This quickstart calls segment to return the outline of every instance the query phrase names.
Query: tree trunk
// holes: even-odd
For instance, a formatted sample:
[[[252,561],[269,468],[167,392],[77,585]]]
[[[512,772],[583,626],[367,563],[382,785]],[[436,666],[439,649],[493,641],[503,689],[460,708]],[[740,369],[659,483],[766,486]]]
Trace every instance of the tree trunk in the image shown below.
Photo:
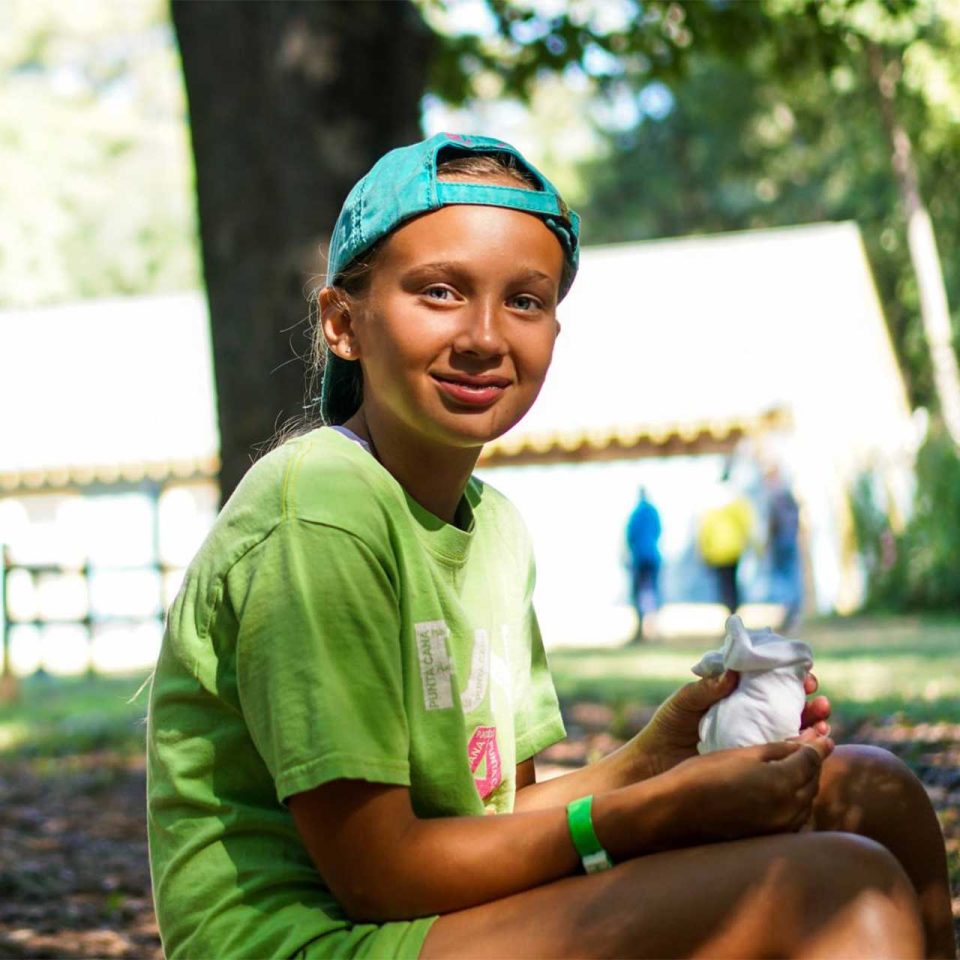
[[[953,346],[952,328],[945,285],[931,219],[922,199],[909,136],[897,117],[894,105],[899,69],[897,64],[886,63],[878,45],[870,43],[867,50],[869,67],[879,98],[884,125],[891,145],[893,165],[907,222],[908,246],[918,288],[921,318],[931,358],[934,383],[943,420],[954,443],[960,446],[960,378],[956,353]]]
[[[309,356],[308,294],[325,272],[324,250],[343,199],[353,184],[386,149],[420,138],[420,102],[425,86],[431,34],[409,2],[331,0],[307,3],[279,0],[173,0],[172,9],[187,89],[195,163],[202,255],[210,313],[221,444],[221,493],[225,501],[260,450],[267,446],[281,424],[304,413],[304,358]]]

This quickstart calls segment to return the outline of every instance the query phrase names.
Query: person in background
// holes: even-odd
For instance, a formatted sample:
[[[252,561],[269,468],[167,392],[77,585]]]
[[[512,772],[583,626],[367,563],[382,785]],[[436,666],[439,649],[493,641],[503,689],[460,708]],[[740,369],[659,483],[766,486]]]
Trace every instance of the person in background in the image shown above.
[[[659,513],[648,497],[646,487],[640,487],[639,499],[628,521],[626,532],[626,539],[630,554],[631,570],[631,599],[637,612],[637,628],[632,642],[641,642],[644,638],[644,618],[658,609],[660,601],[659,586],[659,577],[661,562],[659,543],[662,527]]]
[[[730,475],[728,467],[724,472],[714,500],[701,516],[698,533],[698,546],[703,560],[714,573],[720,602],[726,606],[731,614],[735,613],[741,603],[738,581],[738,571],[740,560],[752,541],[756,522],[754,512],[749,500],[735,489],[730,481]]]
[[[770,562],[772,599],[785,605],[784,617],[779,629],[781,633],[790,633],[798,626],[803,597],[803,587],[799,548],[799,505],[777,467],[772,467],[766,474],[768,497],[767,530],[767,545]]]

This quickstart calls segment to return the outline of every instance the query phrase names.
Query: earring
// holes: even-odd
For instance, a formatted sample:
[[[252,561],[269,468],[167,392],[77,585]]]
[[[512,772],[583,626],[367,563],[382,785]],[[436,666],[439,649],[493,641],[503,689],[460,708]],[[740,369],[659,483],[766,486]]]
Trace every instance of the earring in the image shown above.
[[[351,348],[349,344],[346,343],[342,345],[342,353],[345,355],[349,355],[351,352]]]

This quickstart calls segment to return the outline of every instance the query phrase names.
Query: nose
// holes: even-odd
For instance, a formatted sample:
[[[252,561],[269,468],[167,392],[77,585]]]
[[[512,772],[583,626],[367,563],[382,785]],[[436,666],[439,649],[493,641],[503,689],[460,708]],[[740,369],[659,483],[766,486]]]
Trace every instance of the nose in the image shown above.
[[[486,358],[502,355],[506,349],[506,345],[499,302],[478,300],[460,314],[461,322],[453,342],[453,347],[456,352],[463,355]]]

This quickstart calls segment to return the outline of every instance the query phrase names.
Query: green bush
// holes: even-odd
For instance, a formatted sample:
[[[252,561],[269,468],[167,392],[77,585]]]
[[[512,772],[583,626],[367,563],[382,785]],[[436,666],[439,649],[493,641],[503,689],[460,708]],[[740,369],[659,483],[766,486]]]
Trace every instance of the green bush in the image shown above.
[[[912,514],[903,532],[896,536],[891,532],[886,513],[879,502],[872,474],[860,475],[851,492],[850,499],[858,545],[867,573],[867,607],[897,610],[956,610],[960,605],[960,453],[942,424],[933,422],[916,461],[916,487]]]

